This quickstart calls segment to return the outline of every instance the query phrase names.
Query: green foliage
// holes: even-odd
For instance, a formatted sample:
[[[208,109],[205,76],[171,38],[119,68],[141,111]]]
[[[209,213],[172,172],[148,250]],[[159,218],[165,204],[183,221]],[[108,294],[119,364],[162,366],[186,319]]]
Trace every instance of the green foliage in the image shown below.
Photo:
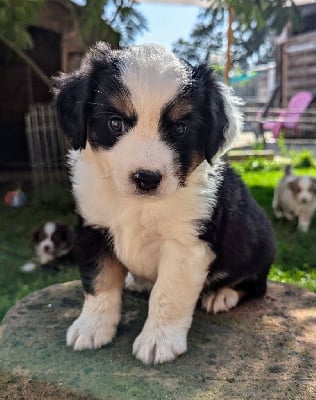
[[[80,12],[80,25],[86,44],[90,45],[99,40],[103,40],[113,44],[118,47],[120,45],[127,45],[131,44],[137,35],[147,29],[147,22],[143,15],[138,10],[139,5],[131,0],[86,0],[83,11]]]
[[[282,133],[278,138],[278,145],[280,150],[280,154],[284,157],[289,159],[291,164],[295,167],[298,168],[306,168],[315,166],[316,163],[312,151],[308,149],[300,150],[302,151],[297,151],[289,149],[288,148],[285,143],[284,135]]]
[[[27,28],[35,22],[39,16],[39,12],[44,3],[44,0],[0,0],[0,33],[4,36],[19,49],[27,49],[32,47],[31,37],[27,31]]]
[[[202,62],[208,62],[211,53],[222,53],[222,45],[225,39],[225,35],[222,28],[224,23],[225,11],[223,8],[217,8],[215,9],[201,9],[198,15],[198,19],[190,35],[190,39],[188,40],[180,39],[173,44],[173,51],[179,56],[186,59],[190,63],[194,64]]]
[[[313,168],[316,164],[312,151],[306,149],[301,151],[289,150],[285,144],[283,136],[279,136],[278,142],[281,154],[284,158],[277,161],[273,160],[269,160],[263,157],[249,157],[246,161],[234,163],[234,168],[241,174],[245,172],[256,171],[278,171],[284,169],[285,165],[290,164],[295,168],[300,169]],[[260,143],[259,146],[254,146],[257,150],[261,149]]]
[[[291,155],[292,165],[297,168],[307,168],[312,167],[315,165],[315,161],[313,155],[313,153],[309,150],[303,150],[300,152],[291,152]]]
[[[286,145],[285,146],[285,141],[283,133],[281,133],[278,138],[277,141],[281,156],[285,157],[289,156],[289,151]]]
[[[208,62],[210,54],[213,53],[222,52],[222,44],[224,40],[224,35],[222,27],[223,26],[225,13],[223,8],[219,8],[212,10],[208,9],[199,11],[198,20],[194,27],[189,40],[180,39],[173,44],[173,51],[179,56],[184,58],[191,63],[194,64],[202,62]]]
[[[278,171],[282,169],[283,165],[277,162],[270,160],[265,159],[267,158],[261,157],[249,157],[246,161],[239,163],[235,163],[233,164],[235,169],[241,174],[244,172],[255,171]]]
[[[107,41],[117,47],[120,45],[127,45],[133,42],[136,35],[147,29],[147,22],[138,9],[139,5],[135,4],[133,0],[86,0],[83,6],[74,5],[68,0],[67,5],[72,12],[74,17],[77,21],[85,42],[88,46],[99,40]],[[32,47],[32,41],[27,29],[36,22],[40,14],[40,10],[45,5],[45,0],[0,0],[0,35],[12,44],[12,46],[19,50],[25,50]]]
[[[299,15],[296,7],[293,1],[289,2],[286,0],[257,0],[255,7],[252,1],[226,0],[213,1],[209,9],[202,10],[198,16],[198,20],[191,33],[189,40],[180,39],[173,44],[173,49],[177,54],[191,62],[198,63],[208,61],[209,54],[214,53],[223,52],[223,48],[225,23],[225,15],[228,7],[233,7],[235,11],[235,17],[233,25],[234,36],[232,64],[237,64],[244,69],[250,64],[264,63],[273,59],[274,36],[280,33],[289,20],[297,31],[299,28]]]

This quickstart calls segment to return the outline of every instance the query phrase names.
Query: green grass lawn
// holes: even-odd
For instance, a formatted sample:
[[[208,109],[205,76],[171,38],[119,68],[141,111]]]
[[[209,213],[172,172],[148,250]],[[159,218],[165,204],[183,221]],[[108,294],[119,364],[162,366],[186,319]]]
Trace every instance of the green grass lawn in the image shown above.
[[[33,291],[47,286],[51,284],[76,279],[78,279],[79,275],[75,267],[68,267],[59,272],[37,270],[31,273],[24,273],[20,271],[20,267],[26,262],[34,258],[34,250],[31,238],[33,228],[42,222],[49,220],[57,220],[72,224],[75,222],[72,200],[68,191],[57,188],[50,189],[47,195],[47,200],[40,203],[33,201],[31,194],[27,191],[28,199],[27,206],[20,208],[11,208],[3,205],[3,199],[5,192],[2,187],[0,191],[1,198],[0,207],[0,219],[1,223],[0,236],[0,321],[8,309],[18,300]]]
[[[31,240],[32,229],[41,222],[49,220],[58,220],[73,224],[75,222],[71,197],[67,191],[54,188],[47,197],[47,200],[40,204],[32,200],[32,195],[28,192],[28,202],[25,207],[16,209],[4,206],[2,201],[0,207],[0,218],[1,222],[0,241],[0,321],[8,308],[20,299],[31,292],[51,284],[79,278],[76,267],[66,267],[60,272],[51,272],[39,270],[28,274],[20,272],[20,266],[34,257],[34,252]],[[282,171],[257,171],[255,172],[243,172],[242,176],[257,200],[264,208],[274,224],[278,246],[276,259],[270,273],[270,279],[284,282],[295,283],[316,292],[316,217],[309,232],[304,234],[297,231],[295,225],[288,222],[274,219],[271,207],[273,188],[282,175]],[[296,170],[296,174],[307,174],[316,176],[316,168]],[[0,193],[2,199],[7,189],[1,188]]]

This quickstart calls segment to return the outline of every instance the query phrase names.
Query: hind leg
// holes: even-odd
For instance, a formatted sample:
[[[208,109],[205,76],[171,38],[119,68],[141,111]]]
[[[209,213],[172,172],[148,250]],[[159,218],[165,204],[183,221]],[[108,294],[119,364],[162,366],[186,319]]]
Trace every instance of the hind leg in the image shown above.
[[[216,291],[212,291],[207,293],[203,295],[201,303],[202,307],[207,312],[211,312],[215,314],[221,312],[227,311],[236,306],[239,302],[241,298],[243,293],[239,291],[226,287],[224,287]]]
[[[228,311],[233,308],[237,306],[241,301],[246,299],[260,297],[265,294],[267,285],[266,280],[266,273],[256,279],[248,279],[241,282],[237,284],[230,284],[227,282],[214,290],[210,290],[205,293],[202,297],[201,302],[202,309],[205,309],[206,312],[211,312],[215,314],[219,312],[223,312]]]

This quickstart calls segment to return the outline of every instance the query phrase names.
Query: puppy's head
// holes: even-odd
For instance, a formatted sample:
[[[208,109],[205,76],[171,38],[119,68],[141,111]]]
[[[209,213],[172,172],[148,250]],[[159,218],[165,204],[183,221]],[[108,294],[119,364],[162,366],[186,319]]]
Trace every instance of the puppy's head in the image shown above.
[[[168,196],[186,184],[187,179],[194,169],[205,160],[212,163],[229,148],[241,128],[242,121],[238,108],[238,101],[223,84],[217,82],[211,70],[205,65],[192,67],[161,47],[153,45],[136,46],[122,51],[112,51],[104,43],[99,43],[90,52],[79,71],[69,75],[63,75],[55,80],[57,112],[61,126],[75,149],[86,151],[93,155],[95,162],[104,170],[104,174],[111,177],[117,190],[126,196]]]
[[[35,248],[38,257],[41,264],[44,264],[49,262],[56,258],[66,254],[70,251],[72,244],[72,233],[70,229],[67,225],[57,222],[46,222],[41,225],[34,230],[32,235]]]
[[[302,176],[300,177],[296,177],[288,182],[287,184],[289,188],[292,193],[292,195],[298,203],[303,204],[309,204],[316,200],[316,179],[308,176]]]

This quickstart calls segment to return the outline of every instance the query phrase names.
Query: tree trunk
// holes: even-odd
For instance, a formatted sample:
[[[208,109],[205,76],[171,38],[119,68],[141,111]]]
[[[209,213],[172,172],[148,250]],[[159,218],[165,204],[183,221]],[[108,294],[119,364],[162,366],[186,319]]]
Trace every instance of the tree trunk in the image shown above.
[[[225,83],[228,84],[229,82],[229,74],[231,66],[231,49],[233,42],[233,35],[232,24],[234,20],[234,15],[235,13],[233,7],[229,7],[228,11],[229,13],[229,17],[227,33],[227,48],[226,57],[225,76]]]
[[[50,88],[51,88],[51,83],[49,78],[48,77],[40,67],[28,56],[21,50],[20,50],[10,41],[6,38],[0,33],[0,41],[2,41],[5,45],[7,47],[12,51],[27,64],[36,75]]]

